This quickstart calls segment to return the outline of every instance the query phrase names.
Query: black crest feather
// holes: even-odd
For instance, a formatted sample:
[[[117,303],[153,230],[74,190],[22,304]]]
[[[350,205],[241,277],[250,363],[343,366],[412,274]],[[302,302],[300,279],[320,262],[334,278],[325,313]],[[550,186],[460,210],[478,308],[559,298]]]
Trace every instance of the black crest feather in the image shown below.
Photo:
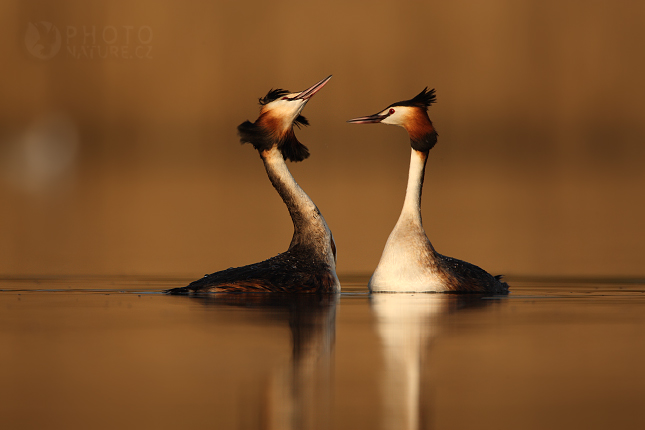
[[[310,154],[308,148],[303,144],[298,141],[292,128],[285,135],[282,140],[278,145],[281,151],[284,158],[291,161],[296,162],[301,161],[309,157]]]
[[[309,125],[309,121],[303,116],[302,115],[298,115],[294,121],[294,125],[295,125],[299,128],[302,126],[307,126]]]
[[[251,143],[256,150],[260,151],[269,150],[273,145],[273,140],[269,134],[261,127],[247,120],[238,126],[238,133],[240,137],[240,143]]]
[[[436,98],[435,89],[428,90],[427,86],[426,88],[413,98],[409,100],[401,101],[393,104],[390,106],[413,106],[421,108],[426,109],[432,104],[436,102]]]
[[[282,89],[278,88],[279,89],[272,89],[263,97],[259,99],[260,106],[261,105],[265,105],[275,100],[288,94],[289,94],[289,91],[287,90]]]

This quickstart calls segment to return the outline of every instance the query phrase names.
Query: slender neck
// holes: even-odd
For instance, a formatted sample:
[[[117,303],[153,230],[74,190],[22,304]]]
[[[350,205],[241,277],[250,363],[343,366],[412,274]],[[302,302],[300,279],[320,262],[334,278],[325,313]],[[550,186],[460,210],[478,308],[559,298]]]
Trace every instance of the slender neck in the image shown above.
[[[324,221],[320,216],[314,216],[319,213],[317,207],[309,197],[296,182],[290,172],[280,151],[276,146],[268,150],[260,151],[260,154],[265,166],[269,179],[287,207],[294,225],[294,240],[292,240],[292,246],[297,238],[313,228],[319,227],[323,227]]]
[[[408,181],[403,208],[400,219],[409,219],[411,218],[421,224],[421,198],[424,175],[428,152],[411,149],[411,155]]]

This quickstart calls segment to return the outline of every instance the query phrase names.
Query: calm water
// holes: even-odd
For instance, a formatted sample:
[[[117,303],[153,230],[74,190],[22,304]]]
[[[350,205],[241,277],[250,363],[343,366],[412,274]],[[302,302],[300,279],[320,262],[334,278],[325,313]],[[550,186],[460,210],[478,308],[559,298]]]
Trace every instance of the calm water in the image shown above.
[[[90,279],[0,280],[0,413],[3,429],[126,429],[130,428],[237,429],[571,429],[643,429],[645,420],[645,283],[509,279],[513,293],[504,299],[423,294],[366,294],[366,279],[346,279],[339,297],[216,296],[203,298],[165,296],[156,291],[183,284],[187,280],[158,280],[94,278]]]

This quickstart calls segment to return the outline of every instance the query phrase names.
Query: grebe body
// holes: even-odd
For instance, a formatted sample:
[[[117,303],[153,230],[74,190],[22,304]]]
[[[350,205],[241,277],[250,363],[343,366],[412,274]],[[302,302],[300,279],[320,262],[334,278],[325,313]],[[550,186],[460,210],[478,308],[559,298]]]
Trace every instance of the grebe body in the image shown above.
[[[238,127],[241,143],[251,143],[259,153],[270,181],[286,205],[294,225],[294,233],[288,250],[264,261],[246,266],[233,268],[206,275],[184,287],[167,290],[170,294],[206,293],[217,292],[278,292],[282,293],[301,292],[331,293],[340,291],[340,284],[336,272],[336,249],[332,233],[316,205],[295,181],[284,160],[301,161],[309,156],[309,151],[295,136],[293,125],[309,125],[307,120],[300,113],[310,98],[320,90],[329,80],[329,76],[306,90],[294,93],[279,89],[271,91],[260,100],[261,109],[259,118],[253,123],[246,121]]]
[[[397,222],[387,241],[380,260],[367,286],[371,292],[450,292],[506,294],[509,286],[501,280],[501,276],[493,276],[479,267],[467,262],[442,255],[435,251],[423,228],[421,214],[421,196],[428,153],[436,144],[438,135],[427,113],[428,107],[436,100],[434,88],[428,92],[427,88],[412,99],[395,103],[375,115],[352,119],[347,122],[358,124],[377,123],[396,125],[404,127],[409,134],[411,149],[411,156],[408,180],[403,209]]]

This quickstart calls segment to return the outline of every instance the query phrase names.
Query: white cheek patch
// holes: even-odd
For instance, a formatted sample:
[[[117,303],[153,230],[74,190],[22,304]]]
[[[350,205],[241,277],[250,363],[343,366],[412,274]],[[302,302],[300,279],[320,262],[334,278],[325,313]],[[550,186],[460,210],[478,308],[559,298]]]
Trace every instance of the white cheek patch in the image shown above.
[[[268,104],[263,111],[274,120],[276,125],[279,124],[283,127],[280,128],[286,128],[290,126],[298,115],[304,106],[303,104],[296,101],[280,100]]]
[[[394,107],[395,112],[383,120],[382,123],[396,125],[402,125],[411,120],[412,113],[411,109],[405,106],[400,106],[398,107]],[[389,114],[389,109],[382,112],[385,114]]]

